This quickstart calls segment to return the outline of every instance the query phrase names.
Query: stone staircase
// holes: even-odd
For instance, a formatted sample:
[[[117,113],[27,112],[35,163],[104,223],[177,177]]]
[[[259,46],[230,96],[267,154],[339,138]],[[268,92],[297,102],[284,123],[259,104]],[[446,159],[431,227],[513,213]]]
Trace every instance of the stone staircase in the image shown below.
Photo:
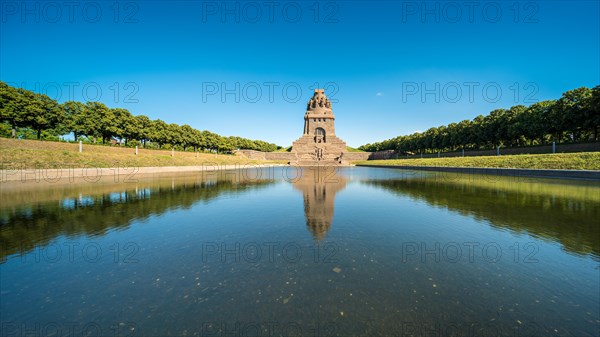
[[[304,135],[293,143],[291,152],[296,154],[296,161],[290,163],[294,165],[305,166],[319,166],[342,165],[347,165],[347,163],[344,159],[344,154],[347,153],[345,142],[335,136],[328,136],[325,143],[315,143],[313,137],[309,135]]]

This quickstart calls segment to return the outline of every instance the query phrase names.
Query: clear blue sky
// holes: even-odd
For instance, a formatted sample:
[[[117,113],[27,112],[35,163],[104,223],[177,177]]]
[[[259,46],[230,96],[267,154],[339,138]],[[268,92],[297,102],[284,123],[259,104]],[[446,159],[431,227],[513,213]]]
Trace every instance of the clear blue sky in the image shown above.
[[[32,90],[44,92],[60,100],[99,100],[112,107],[124,107],[132,112],[226,135],[234,135],[288,145],[302,134],[305,105],[316,85],[324,88],[333,100],[337,134],[352,147],[488,113],[492,109],[559,97],[562,92],[581,86],[591,87],[600,83],[600,9],[597,1],[410,2],[406,1],[294,2],[147,1],[55,2],[1,2],[0,63],[0,80]],[[222,89],[230,90],[223,98]]]

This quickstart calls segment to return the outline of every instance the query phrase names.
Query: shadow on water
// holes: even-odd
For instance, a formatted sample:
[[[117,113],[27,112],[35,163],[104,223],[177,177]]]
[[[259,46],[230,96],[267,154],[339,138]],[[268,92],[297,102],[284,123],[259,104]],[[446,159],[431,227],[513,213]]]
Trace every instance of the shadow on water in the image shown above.
[[[177,209],[187,209],[200,202],[207,202],[225,194],[234,194],[267,186],[275,181],[271,179],[244,179],[239,175],[220,175],[213,177],[198,176],[157,177],[141,179],[134,183],[115,183],[109,179],[95,183],[83,182],[74,183],[18,186],[19,182],[12,186],[3,185],[2,194],[3,203],[0,214],[0,263],[5,262],[7,257],[14,254],[24,254],[38,246],[46,245],[58,236],[76,237],[81,235],[92,236],[101,236],[112,230],[127,229],[133,221],[141,220]]]
[[[520,233],[526,233],[542,239],[560,243],[565,250],[569,252],[584,255],[600,256],[600,228],[598,220],[600,216],[600,186],[595,182],[565,181],[541,179],[458,174],[430,173],[408,173],[400,179],[362,180],[364,184],[376,186],[400,195],[407,196],[416,200],[423,201],[432,206],[445,209],[488,222],[493,227]]]

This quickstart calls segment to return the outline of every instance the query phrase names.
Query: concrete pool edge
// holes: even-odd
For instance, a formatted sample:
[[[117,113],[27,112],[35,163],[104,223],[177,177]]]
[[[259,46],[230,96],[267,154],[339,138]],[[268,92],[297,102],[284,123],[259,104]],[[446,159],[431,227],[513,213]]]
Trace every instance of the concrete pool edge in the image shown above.
[[[140,175],[144,176],[177,173],[187,173],[257,168],[282,167],[289,167],[289,164],[234,164],[186,166],[140,167],[131,168],[123,167],[109,167],[101,168],[91,167],[60,169],[28,169],[0,170],[0,182],[21,181],[36,181],[44,180],[50,182],[54,182],[58,180],[83,178],[87,180],[95,180],[101,177],[122,176],[135,176]],[[571,179],[600,181],[600,170],[573,170],[539,169],[499,168],[457,167],[394,165],[381,165],[357,164],[355,165],[343,165],[349,167],[355,166],[360,167],[386,168],[427,171],[473,174],[480,174],[506,176],[550,178],[559,179]]]
[[[569,170],[547,169],[531,169],[509,168],[492,168],[470,167],[447,167],[435,166],[385,165],[356,164],[357,167],[390,168],[399,169],[444,172],[458,173],[475,174],[526,177],[547,178],[587,180],[600,181],[600,170]]]
[[[51,182],[66,179],[75,179],[82,178],[91,180],[95,180],[102,177],[123,176],[151,175],[158,174],[204,172],[243,169],[289,166],[285,164],[221,164],[207,165],[196,166],[174,166],[152,167],[105,167],[103,168],[91,167],[60,169],[47,169],[43,168],[35,169],[26,169],[0,170],[0,182],[19,181],[38,181],[43,180]]]

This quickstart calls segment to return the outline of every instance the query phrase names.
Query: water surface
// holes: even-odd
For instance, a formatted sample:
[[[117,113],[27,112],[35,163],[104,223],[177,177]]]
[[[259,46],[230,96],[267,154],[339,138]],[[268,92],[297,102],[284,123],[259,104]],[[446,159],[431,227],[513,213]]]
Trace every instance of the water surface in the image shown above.
[[[0,307],[2,335],[166,336],[171,335],[241,336],[307,335],[312,336],[356,335],[563,336],[597,336],[600,326],[600,186],[595,182],[469,175],[371,168],[315,169],[269,168],[144,178],[125,182],[107,178],[98,182],[38,183],[2,183],[0,217]]]

